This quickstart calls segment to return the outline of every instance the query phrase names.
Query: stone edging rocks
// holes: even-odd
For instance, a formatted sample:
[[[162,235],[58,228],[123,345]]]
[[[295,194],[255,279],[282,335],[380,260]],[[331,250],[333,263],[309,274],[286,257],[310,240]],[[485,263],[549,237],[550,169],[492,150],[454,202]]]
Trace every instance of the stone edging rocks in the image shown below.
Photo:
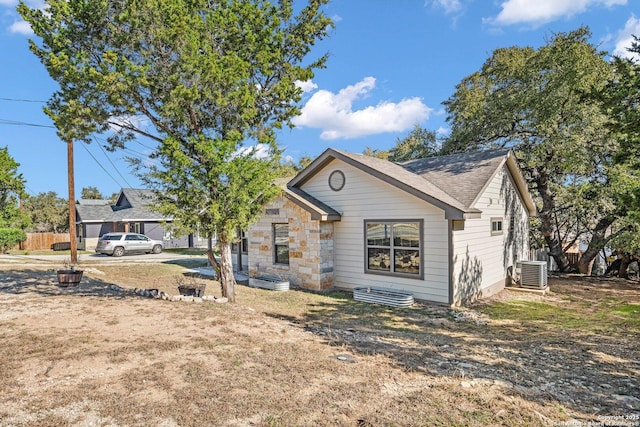
[[[214,296],[208,295],[201,297],[178,295],[170,295],[157,289],[126,288],[123,288],[117,285],[111,285],[110,288],[113,291],[140,296],[148,298],[159,299],[167,301],[177,301],[201,303],[206,301],[218,303],[227,303],[228,299],[224,297],[219,298]]]

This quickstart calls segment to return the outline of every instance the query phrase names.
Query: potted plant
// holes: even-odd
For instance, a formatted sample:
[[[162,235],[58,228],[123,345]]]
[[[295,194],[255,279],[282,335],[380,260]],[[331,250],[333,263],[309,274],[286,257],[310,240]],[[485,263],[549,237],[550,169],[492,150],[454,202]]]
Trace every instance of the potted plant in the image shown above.
[[[57,270],[57,278],[59,286],[75,286],[79,285],[83,275],[83,270],[77,270],[74,265],[70,265],[69,259],[64,259],[64,268]]]
[[[192,279],[188,280],[183,277],[177,277],[176,281],[178,285],[178,290],[180,295],[187,296],[201,297],[204,296],[206,285],[206,283],[199,283]]]

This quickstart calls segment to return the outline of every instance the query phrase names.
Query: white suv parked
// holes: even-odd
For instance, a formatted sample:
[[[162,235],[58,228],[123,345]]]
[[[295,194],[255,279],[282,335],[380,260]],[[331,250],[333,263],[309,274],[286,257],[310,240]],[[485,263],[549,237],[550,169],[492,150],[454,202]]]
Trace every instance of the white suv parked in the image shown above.
[[[95,252],[119,257],[127,253],[151,253],[158,254],[162,252],[164,244],[160,241],[151,239],[141,234],[133,233],[114,232],[105,234],[101,236],[95,249]]]

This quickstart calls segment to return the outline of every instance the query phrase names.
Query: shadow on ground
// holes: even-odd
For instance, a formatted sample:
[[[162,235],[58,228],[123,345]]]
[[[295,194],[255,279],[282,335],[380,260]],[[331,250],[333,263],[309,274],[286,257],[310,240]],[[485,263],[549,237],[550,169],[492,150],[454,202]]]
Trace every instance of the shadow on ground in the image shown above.
[[[25,269],[25,270],[10,272],[3,271],[0,280],[0,293],[11,294],[15,294],[32,293],[47,296],[69,295],[86,296],[95,296],[121,298],[128,297],[138,297],[133,294],[126,294],[116,288],[112,288],[113,283],[107,282],[84,275],[79,285],[65,286],[58,285],[57,275],[55,270],[48,271],[32,269]]]
[[[447,378],[465,388],[501,387],[506,393],[545,405],[560,405],[589,419],[598,420],[597,416],[622,414],[640,410],[640,400],[637,395],[640,371],[640,350],[637,345],[639,336],[637,327],[617,327],[614,321],[613,328],[574,328],[557,325],[554,318],[533,322],[522,321],[518,318],[493,320],[474,310],[462,310],[476,315],[459,321],[458,312],[442,306],[418,304],[410,309],[393,308],[353,301],[349,294],[337,293],[325,302],[313,304],[301,318],[272,313],[267,315],[297,324],[304,329],[325,339],[328,344],[350,351],[354,355],[384,355],[404,369],[440,378]],[[597,297],[589,287],[581,294],[573,294],[577,304],[583,304],[585,316],[589,316],[590,299],[607,297],[606,285],[599,284]],[[563,304],[562,298],[557,297],[548,304]],[[638,298],[638,290],[628,288]]]

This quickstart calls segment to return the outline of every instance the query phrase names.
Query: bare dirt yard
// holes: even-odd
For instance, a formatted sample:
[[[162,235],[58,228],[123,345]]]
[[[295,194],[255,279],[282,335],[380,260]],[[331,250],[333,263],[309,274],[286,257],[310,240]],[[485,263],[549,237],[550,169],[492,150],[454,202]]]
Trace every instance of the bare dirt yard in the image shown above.
[[[0,263],[0,426],[8,426],[430,426],[519,426],[640,425],[640,284],[635,281],[573,277],[551,278],[551,292],[543,296],[505,290],[490,301],[459,309],[426,304],[400,309],[355,302],[347,292],[317,294],[296,289],[281,293],[238,285],[236,304],[209,302],[173,302],[136,295],[131,288],[158,289],[175,295],[177,277],[192,276],[189,280],[206,282],[208,295],[220,296],[218,284],[210,278],[198,278],[187,263],[84,265],[85,275],[78,287],[58,287],[53,265],[42,262]]]

